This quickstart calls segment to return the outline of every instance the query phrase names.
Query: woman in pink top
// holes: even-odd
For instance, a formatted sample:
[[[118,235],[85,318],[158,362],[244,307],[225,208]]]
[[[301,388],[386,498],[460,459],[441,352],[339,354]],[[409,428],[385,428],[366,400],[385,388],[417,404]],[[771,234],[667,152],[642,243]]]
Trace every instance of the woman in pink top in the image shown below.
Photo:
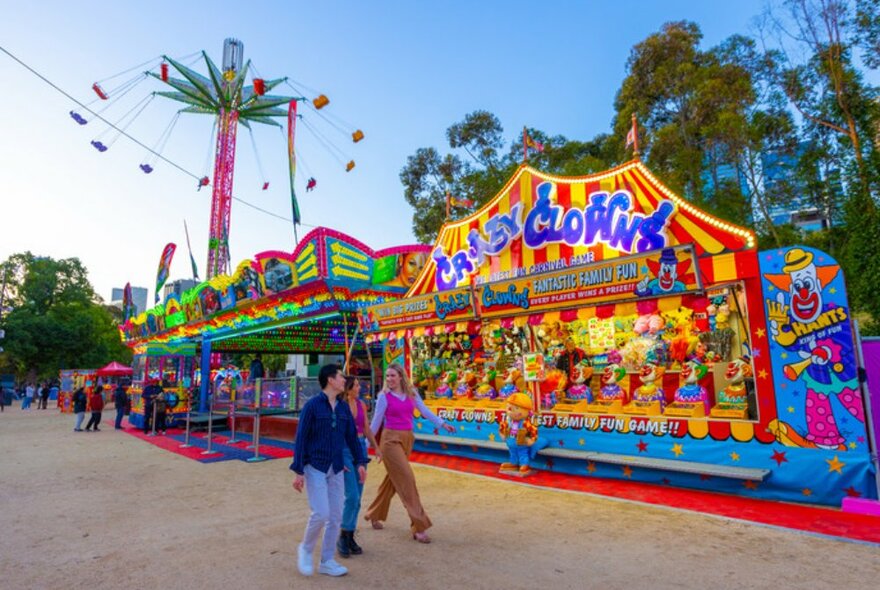
[[[371,426],[374,433],[384,426],[379,447],[387,473],[378,490],[377,496],[366,512],[365,519],[371,521],[373,528],[381,529],[387,517],[391,500],[395,493],[399,495],[410,518],[413,538],[422,543],[430,543],[430,537],[425,532],[432,524],[421,503],[413,472],[408,460],[413,448],[413,411],[417,409],[436,426],[450,433],[455,432],[455,428],[436,416],[424,403],[410,383],[402,367],[395,363],[386,367],[384,387],[378,398]]]

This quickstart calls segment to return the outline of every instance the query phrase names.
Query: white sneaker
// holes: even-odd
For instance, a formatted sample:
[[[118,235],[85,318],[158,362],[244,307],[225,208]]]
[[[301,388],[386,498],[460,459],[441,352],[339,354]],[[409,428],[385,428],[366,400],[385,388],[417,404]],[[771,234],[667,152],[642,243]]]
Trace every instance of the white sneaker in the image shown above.
[[[319,566],[319,573],[331,576],[342,576],[348,574],[348,569],[332,559],[321,562]]]
[[[298,569],[301,574],[305,576],[312,576],[314,572],[312,556],[304,550],[303,544],[298,545]]]

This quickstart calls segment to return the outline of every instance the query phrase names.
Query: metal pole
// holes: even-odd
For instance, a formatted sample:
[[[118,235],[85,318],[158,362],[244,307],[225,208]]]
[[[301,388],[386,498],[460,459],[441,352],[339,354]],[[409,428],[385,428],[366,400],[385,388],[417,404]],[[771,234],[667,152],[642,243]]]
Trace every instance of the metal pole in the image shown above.
[[[191,406],[191,396],[189,393],[187,396],[186,421],[185,441],[183,445],[180,445],[181,448],[188,448],[192,446],[190,443],[190,428]]]
[[[206,450],[202,452],[202,455],[218,454],[219,452],[212,451],[212,443],[213,421],[213,396],[211,396],[209,407],[209,425],[207,440],[207,446]]]
[[[230,401],[228,416],[230,423],[231,435],[227,443],[232,444],[239,442],[235,437],[236,433],[235,413],[236,403],[236,393],[235,389],[233,389]]]
[[[254,456],[246,460],[249,462],[258,462],[266,460],[266,458],[259,455],[260,431],[260,412],[259,408],[256,408],[253,437],[254,439]]]
[[[151,432],[147,436],[156,436],[156,424],[157,406],[154,399],[152,410],[152,417]]]

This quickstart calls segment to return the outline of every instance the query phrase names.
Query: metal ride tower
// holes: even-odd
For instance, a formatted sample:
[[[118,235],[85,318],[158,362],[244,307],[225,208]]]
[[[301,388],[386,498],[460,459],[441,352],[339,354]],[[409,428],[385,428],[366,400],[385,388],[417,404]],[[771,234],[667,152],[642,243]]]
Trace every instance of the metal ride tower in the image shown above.
[[[206,278],[230,272],[228,242],[234,173],[237,129],[239,124],[249,128],[252,122],[283,127],[275,118],[288,117],[288,110],[279,107],[301,98],[265,95],[268,91],[287,80],[283,78],[268,80],[254,78],[250,86],[244,86],[251,60],[243,64],[243,42],[230,38],[224,41],[222,72],[203,50],[202,55],[208,70],[207,77],[166,56],[158,74],[146,72],[172,87],[176,91],[161,91],[156,94],[190,105],[179,111],[185,113],[213,114],[217,117],[217,131]],[[182,79],[168,76],[169,64],[181,75]],[[200,186],[207,185],[207,179],[201,179]]]

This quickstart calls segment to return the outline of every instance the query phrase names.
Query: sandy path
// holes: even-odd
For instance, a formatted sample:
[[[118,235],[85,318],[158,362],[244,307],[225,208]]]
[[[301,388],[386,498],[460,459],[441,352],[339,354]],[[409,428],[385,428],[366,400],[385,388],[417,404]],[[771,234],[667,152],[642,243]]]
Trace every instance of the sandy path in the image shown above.
[[[824,588],[850,589],[875,587],[880,567],[880,549],[698,515],[563,492],[542,490],[424,467],[415,467],[424,503],[435,524],[430,546],[410,540],[404,510],[396,502],[385,531],[362,530],[358,535],[366,554],[345,561],[352,571],[344,579],[304,578],[296,572],[294,554],[308,513],[306,498],[292,491],[287,459],[251,464],[235,461],[204,465],[167,452],[112,429],[112,423],[99,433],[72,433],[73,418],[53,410],[21,412],[16,406],[0,415],[0,589],[213,588],[228,590],[291,588],[475,588],[548,590],[559,588]],[[370,501],[385,470],[373,465],[365,494]],[[103,417],[112,421],[112,410]]]

